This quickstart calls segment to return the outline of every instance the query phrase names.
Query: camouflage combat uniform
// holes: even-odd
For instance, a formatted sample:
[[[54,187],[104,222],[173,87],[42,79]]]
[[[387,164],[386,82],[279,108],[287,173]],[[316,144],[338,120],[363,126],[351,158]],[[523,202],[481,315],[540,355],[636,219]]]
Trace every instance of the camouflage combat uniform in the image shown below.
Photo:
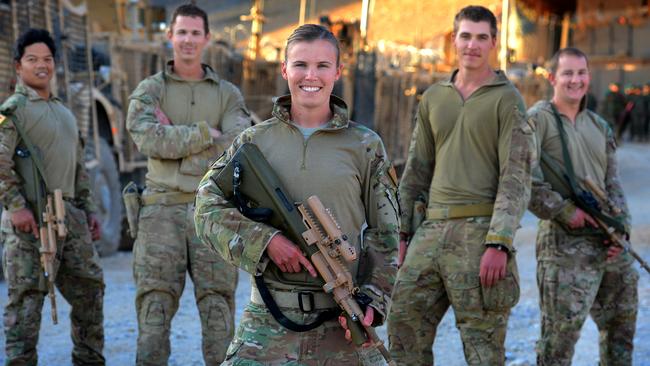
[[[89,178],[84,165],[84,155],[75,117],[55,96],[45,101],[33,90],[19,83],[14,94],[0,108],[0,114],[14,116],[36,148],[41,152],[47,191],[62,189],[65,201],[67,236],[65,240],[57,242],[57,251],[55,263],[55,284],[63,296],[71,305],[72,338],[73,342],[72,360],[75,365],[104,365],[102,353],[104,343],[103,322],[103,305],[104,285],[102,271],[98,263],[98,255],[93,246],[86,216],[96,210],[92,200]],[[32,204],[27,202],[22,192],[23,180],[16,172],[15,167],[19,159],[31,159],[15,153],[18,146],[23,146],[12,120],[6,118],[0,126],[0,202],[4,208],[1,229],[5,235],[3,265],[8,286],[8,299],[4,314],[4,328],[6,336],[6,365],[35,365],[37,361],[37,346],[43,303],[47,288],[40,261],[40,242],[30,233],[25,233],[13,228],[10,219],[10,213],[26,207],[31,209],[36,219]]]
[[[519,298],[519,281],[512,240],[527,204],[530,191],[530,171],[534,142],[532,129],[526,121],[521,96],[502,72],[498,72],[493,81],[479,88],[467,100],[463,100],[453,84],[455,72],[450,80],[439,82],[425,92],[419,107],[405,171],[399,186],[399,194],[402,213],[402,231],[412,237],[403,265],[399,270],[393,294],[393,303],[388,319],[388,332],[391,354],[399,365],[431,365],[433,361],[432,347],[437,327],[451,304],[464,346],[465,360],[472,365],[496,365],[504,363],[504,344],[508,314]],[[489,288],[481,288],[479,276],[480,261],[486,248],[484,244],[500,244],[509,249],[506,278]],[[414,203],[422,193],[428,197],[427,219],[412,233]]]
[[[323,127],[304,139],[300,128],[290,120],[290,95],[277,99],[273,113],[273,118],[242,133],[202,180],[197,197],[196,220],[197,232],[207,247],[218,252],[232,263],[252,274],[263,273],[265,281],[283,312],[288,318],[299,323],[309,323],[324,310],[337,308],[331,296],[315,285],[306,271],[298,273],[282,273],[266,254],[266,247],[277,230],[265,224],[252,221],[244,216],[224,198],[223,194],[211,179],[231,158],[238,147],[247,141],[256,144],[274,169],[293,201],[303,201],[312,195],[317,195],[326,207],[331,208],[342,228],[359,254],[360,259],[349,268],[362,291],[372,298],[377,324],[382,324],[390,304],[390,295],[396,271],[396,254],[399,226],[394,174],[380,138],[374,132],[349,120],[344,102],[332,95],[330,102],[334,117]],[[299,333],[288,330],[277,323],[259,297],[254,286],[251,301],[246,308],[234,338],[229,347],[225,365],[358,365],[365,359],[368,365],[381,364],[376,354],[362,354],[344,339],[344,332],[336,319],[329,320],[313,330]],[[300,310],[297,293],[305,291],[314,295],[313,311],[309,313]],[[367,227],[360,238],[365,223]]]
[[[250,125],[250,118],[239,90],[231,83],[220,79],[212,69],[204,65],[205,77],[199,81],[185,81],[173,72],[173,62],[169,62],[165,71],[143,80],[131,95],[127,121],[127,127],[140,152],[148,156],[148,170],[142,199],[144,206],[140,211],[137,237],[134,247],[134,276],[137,288],[136,301],[138,328],[137,364],[166,364],[170,353],[169,337],[172,318],[176,313],[185,282],[185,275],[188,270],[195,287],[195,297],[201,320],[203,357],[207,365],[215,365],[222,361],[234,330],[234,292],[237,281],[237,269],[200,244],[194,225],[194,193],[202,176],[213,162],[240,132]],[[158,106],[171,121],[173,125],[161,125],[153,112]],[[223,135],[215,140],[209,135],[209,127],[221,130]]]
[[[628,253],[622,254],[611,261],[606,261],[607,247],[596,229],[580,232],[569,229],[566,225],[577,208],[569,198],[569,187],[546,163],[534,166],[532,192],[529,209],[541,219],[536,243],[537,273],[542,318],[541,338],[537,344],[537,365],[570,365],[574,351],[574,347],[586,318],[590,314],[600,330],[600,365],[631,365],[638,299],[637,290],[638,273],[632,266],[632,258]],[[575,172],[576,178],[579,182],[588,175],[609,197],[623,212],[622,220],[629,228],[630,218],[618,176],[613,133],[605,121],[593,112],[583,110],[577,115],[575,125],[563,115],[562,120],[567,137],[568,149]],[[540,101],[529,110],[530,117],[535,121],[539,153],[543,152],[558,165],[565,168],[559,132],[548,101]]]

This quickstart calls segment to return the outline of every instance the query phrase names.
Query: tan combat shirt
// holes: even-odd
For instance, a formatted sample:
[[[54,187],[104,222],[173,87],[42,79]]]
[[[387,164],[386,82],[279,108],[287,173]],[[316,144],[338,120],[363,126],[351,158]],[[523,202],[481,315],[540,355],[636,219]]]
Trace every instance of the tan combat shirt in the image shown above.
[[[530,172],[534,146],[533,131],[526,121],[524,103],[519,93],[502,72],[498,70],[494,80],[481,87],[464,100],[453,84],[457,71],[449,79],[436,83],[425,92],[420,103],[405,170],[399,188],[402,212],[402,231],[409,233],[413,212],[413,203],[419,193],[428,196],[428,205],[464,205],[482,203],[495,203],[490,227],[485,242],[505,245],[512,250],[512,239],[527,205],[530,192]]]
[[[46,100],[41,97],[32,89],[20,83],[16,88],[16,93],[2,105],[2,114],[13,114],[35,147],[40,150],[44,169],[44,177],[49,193],[56,189],[62,189],[64,197],[77,199],[79,207],[89,212],[94,211],[95,207],[90,196],[89,179],[84,165],[83,150],[75,117],[69,109],[57,98],[53,96]],[[14,171],[15,159],[22,159],[14,153],[20,141],[17,130],[8,117],[0,126],[0,200],[3,206],[13,211],[26,207],[26,202],[20,191],[21,179]]]
[[[205,75],[201,81],[186,81],[173,72],[173,61],[169,61],[165,70],[142,81],[131,96],[127,119],[127,127],[140,152],[148,157],[147,187],[156,191],[194,192],[201,178],[215,159],[219,157],[237,135],[252,124],[242,96],[238,89],[230,83],[219,78],[209,66],[203,65]],[[154,112],[158,106],[172,122],[171,126],[159,124]],[[223,135],[214,140],[209,133],[208,127],[220,130]]]
[[[290,120],[290,95],[276,100],[272,118],[243,132],[206,175],[202,181],[197,194],[195,219],[198,235],[204,243],[218,251],[226,260],[252,274],[264,272],[265,280],[271,288],[299,290],[304,289],[310,290],[319,289],[306,271],[298,273],[282,273],[264,254],[269,241],[279,230],[264,224],[248,219],[223,197],[222,193],[210,177],[218,173],[230,160],[239,146],[247,142],[256,144],[275,171],[293,202],[303,201],[312,195],[317,195],[326,207],[331,209],[343,231],[359,253],[359,259],[349,268],[366,294],[373,298],[373,306],[384,318],[390,303],[390,296],[396,273],[396,259],[399,225],[397,201],[395,197],[395,183],[391,175],[391,166],[380,137],[368,128],[348,120],[347,108],[342,100],[331,95],[332,119],[323,127],[305,139],[296,124]],[[367,226],[361,241],[361,232],[365,222]]]
[[[630,224],[629,213],[617,172],[614,136],[606,121],[595,113],[583,108],[576,116],[575,125],[564,114],[560,115],[566,135],[569,155],[573,166],[577,184],[581,184],[587,175],[604,191],[608,193],[609,197],[623,212],[623,218],[626,225]],[[556,219],[566,224],[575,211],[575,206],[569,198],[568,185],[563,178],[541,164],[536,164],[533,170],[533,180],[530,210],[542,219]],[[537,156],[541,158],[542,150],[557,166],[565,168],[560,133],[549,101],[538,101],[527,113],[535,123],[537,140]]]

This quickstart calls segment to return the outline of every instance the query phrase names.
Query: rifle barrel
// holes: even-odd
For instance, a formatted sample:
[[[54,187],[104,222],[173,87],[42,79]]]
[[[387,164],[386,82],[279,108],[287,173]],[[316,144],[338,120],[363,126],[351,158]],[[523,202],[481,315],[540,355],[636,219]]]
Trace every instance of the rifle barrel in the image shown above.
[[[631,254],[647,272],[650,273],[650,266],[639,254],[634,251],[629,243],[624,239],[617,236],[615,232],[608,227],[601,219],[595,218],[595,219],[598,224],[608,235],[614,244],[619,246]]]

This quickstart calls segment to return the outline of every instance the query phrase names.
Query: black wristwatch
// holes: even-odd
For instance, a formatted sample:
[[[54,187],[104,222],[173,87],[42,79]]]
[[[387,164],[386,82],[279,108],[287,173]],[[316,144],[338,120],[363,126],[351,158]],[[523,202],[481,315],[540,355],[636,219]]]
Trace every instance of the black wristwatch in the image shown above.
[[[494,248],[500,251],[502,251],[506,253],[509,253],[509,249],[505,246],[501,244],[498,244],[490,243],[485,245],[488,247]]]

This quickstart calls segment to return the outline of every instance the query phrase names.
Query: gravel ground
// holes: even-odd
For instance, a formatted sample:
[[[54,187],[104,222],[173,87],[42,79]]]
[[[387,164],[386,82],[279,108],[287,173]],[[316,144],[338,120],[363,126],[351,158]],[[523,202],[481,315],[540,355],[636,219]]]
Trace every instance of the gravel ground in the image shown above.
[[[108,365],[122,366],[134,363],[137,332],[134,302],[135,289],[131,274],[132,253],[122,252],[102,260],[106,284],[106,291],[104,308],[106,341],[105,352]],[[506,364],[510,366],[535,365],[534,345],[539,335],[539,320],[538,297],[535,279],[534,243],[536,230],[536,219],[528,212],[516,237],[517,253],[521,279],[521,299],[511,314],[506,343],[507,359]],[[619,148],[619,155],[621,175],[633,216],[632,240],[636,249],[646,260],[650,261],[650,190],[647,186],[650,181],[650,146],[630,144]],[[200,324],[194,301],[191,282],[188,278],[180,308],[174,319],[171,338],[172,350],[169,365],[203,365],[200,344]],[[53,326],[50,319],[50,308],[47,302],[44,308],[38,350],[41,365],[70,365],[71,340],[69,336],[68,305],[61,296],[57,295],[60,324]],[[650,279],[650,275],[637,266],[641,275],[639,283],[639,311],[635,341],[634,366],[650,365]],[[448,312],[439,328],[434,350],[437,364],[448,366],[465,365],[459,334],[454,325],[453,313]],[[572,364],[579,366],[589,366],[598,364],[598,334],[595,324],[589,319],[585,325]],[[249,296],[250,278],[241,271],[237,295],[237,321]],[[6,282],[1,282],[0,287],[0,306],[4,307],[6,300]],[[385,329],[380,328],[379,333],[385,340]],[[4,331],[0,335],[0,343],[4,344]],[[4,351],[0,355],[0,364],[4,363]]]

